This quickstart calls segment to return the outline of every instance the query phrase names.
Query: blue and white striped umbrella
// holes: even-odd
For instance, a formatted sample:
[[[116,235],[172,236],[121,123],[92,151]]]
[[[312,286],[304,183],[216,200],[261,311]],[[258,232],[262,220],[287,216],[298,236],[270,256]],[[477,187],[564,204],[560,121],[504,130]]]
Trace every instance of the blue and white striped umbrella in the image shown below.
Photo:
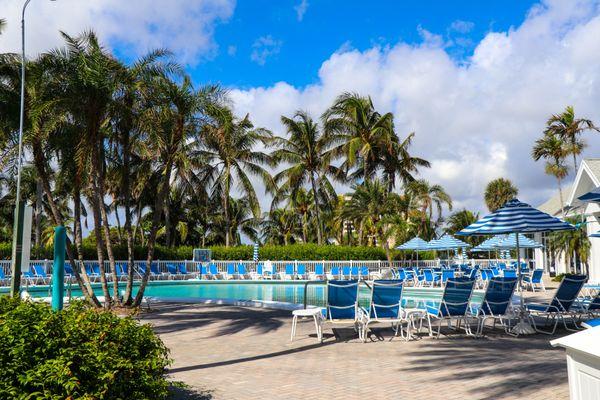
[[[253,253],[253,260],[254,262],[258,262],[259,260],[259,244],[257,243],[254,244]]]
[[[512,249],[517,248],[516,234],[511,234],[504,237],[495,244],[494,246],[499,249]],[[528,238],[522,234],[518,234],[519,248],[542,248],[543,245],[533,240]]]
[[[424,251],[429,250],[428,244],[429,243],[424,240],[418,237],[415,237],[401,245],[396,247],[396,249],[403,250]]]
[[[486,240],[471,250],[471,251],[478,252],[483,252],[487,251],[488,252],[497,250],[497,246],[496,248],[495,246],[497,243],[505,238],[505,235],[496,235]]]
[[[600,238],[600,231],[593,234],[590,234],[589,237],[596,237]]]
[[[569,230],[576,230],[574,226],[557,218],[536,209],[525,203],[520,202],[517,198],[508,202],[502,207],[493,213],[486,216],[457,233],[457,235],[487,235],[513,233],[543,232]]]
[[[577,198],[580,200],[588,202],[600,202],[600,187],[598,187],[593,190]]]
[[[456,249],[472,247],[467,243],[462,241],[448,234],[444,234],[440,239],[430,241],[428,247],[431,250],[449,250]]]

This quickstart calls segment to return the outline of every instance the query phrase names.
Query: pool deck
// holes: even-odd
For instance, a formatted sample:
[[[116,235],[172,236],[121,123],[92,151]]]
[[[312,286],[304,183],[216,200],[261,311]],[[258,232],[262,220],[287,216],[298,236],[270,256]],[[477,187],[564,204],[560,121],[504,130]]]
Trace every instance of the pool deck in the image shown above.
[[[544,399],[569,399],[565,355],[563,350],[552,348],[548,342],[553,338],[563,336],[568,332],[560,330],[556,336],[541,335],[515,338],[497,332],[479,340],[455,333],[436,339],[427,337],[409,342],[393,338],[391,329],[381,328],[365,345],[356,338],[351,328],[336,329],[334,336],[330,327],[325,329],[325,343],[319,344],[314,335],[314,324],[307,322],[299,324],[297,340],[290,342],[291,315],[289,311],[217,305],[165,303],[153,305],[154,311],[142,315],[142,321],[151,323],[169,348],[174,362],[170,372],[172,379],[185,382],[191,389],[178,392],[177,399],[323,399],[346,398],[395,399]],[[550,290],[545,294],[527,294],[539,301],[554,293]]]

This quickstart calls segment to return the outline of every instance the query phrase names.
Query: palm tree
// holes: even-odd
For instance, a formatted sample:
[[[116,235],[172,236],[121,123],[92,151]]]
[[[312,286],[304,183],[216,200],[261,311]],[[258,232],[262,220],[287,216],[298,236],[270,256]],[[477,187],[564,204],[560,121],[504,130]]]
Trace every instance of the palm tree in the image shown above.
[[[419,167],[430,168],[430,163],[422,158],[412,156],[409,151],[409,148],[415,135],[414,131],[408,135],[402,142],[399,142],[397,136],[393,134],[391,145],[381,150],[382,164],[384,181],[387,183],[387,190],[391,192],[395,187],[397,176],[404,186],[415,180],[414,174],[418,173]]]
[[[578,168],[577,161],[577,156],[588,146],[580,136],[584,131],[592,129],[598,130],[590,119],[576,118],[574,112],[574,108],[568,105],[563,113],[559,114],[555,114],[550,117],[547,122],[546,134],[551,136],[553,135],[563,140],[566,144],[566,150],[568,154],[572,155],[574,171],[576,173]]]
[[[564,161],[566,156],[569,154],[569,150],[565,145],[561,138],[553,134],[544,134],[544,136],[536,141],[532,151],[532,157],[536,162],[542,158],[546,159],[545,169],[546,173],[554,176],[557,180],[562,213],[564,217],[564,209],[565,205],[563,197],[561,181],[568,175],[568,168]]]
[[[200,174],[202,182],[209,186],[212,197],[221,199],[225,220],[225,245],[229,247],[231,240],[231,220],[229,214],[229,203],[233,183],[237,182],[242,196],[246,198],[255,218],[260,218],[260,204],[254,186],[250,179],[249,174],[256,176],[265,184],[267,191],[273,191],[275,186],[273,179],[263,165],[273,165],[271,156],[264,152],[253,149],[259,144],[268,145],[272,137],[270,132],[264,129],[254,127],[248,115],[241,119],[237,119],[228,107],[213,107],[206,111],[210,121],[203,126],[201,140],[196,141],[198,148],[195,152],[194,156],[199,158],[204,164],[203,170]]]
[[[336,136],[336,142],[342,142],[331,153],[337,157],[345,157],[342,167],[354,181],[361,177],[364,183],[373,176],[381,165],[380,155],[382,150],[392,151],[395,134],[393,124],[393,113],[381,114],[374,109],[373,103],[370,97],[363,97],[356,93],[344,93],[337,98],[332,106],[322,116],[323,124],[326,134]],[[356,168],[353,172],[349,170]]]
[[[493,212],[500,208],[508,201],[514,198],[518,195],[518,190],[509,179],[502,178],[498,178],[489,182],[486,187],[484,194],[484,199],[489,211]]]
[[[441,218],[443,206],[446,205],[450,211],[452,208],[452,200],[450,196],[441,185],[436,184],[432,185],[424,179],[420,179],[409,183],[406,187],[406,193],[410,196],[422,213],[422,223],[426,224],[426,218],[432,221],[434,206],[437,211],[438,219]]]
[[[280,244],[287,245],[293,242],[298,229],[298,222],[297,215],[293,210],[279,208],[270,211],[268,216],[261,221],[261,227],[262,239],[265,243],[272,244]]]
[[[331,157],[330,146],[335,143],[335,136],[322,134],[317,123],[305,111],[297,111],[291,119],[282,115],[281,120],[290,138],[275,137],[271,144],[277,148],[272,154],[273,162],[286,164],[286,168],[275,175],[274,180],[279,186],[273,200],[273,207],[277,205],[284,196],[295,198],[297,192],[307,185],[312,189],[316,222],[318,244],[323,244],[323,227],[320,214],[321,210],[318,192],[323,191],[335,197],[335,193],[328,177],[340,177],[340,171],[331,164]]]
[[[551,253],[556,259],[557,256],[564,255],[567,266],[576,265],[578,259],[581,264],[587,264],[589,259],[591,243],[586,231],[585,225],[578,225],[582,218],[579,216],[566,218],[566,221],[576,226],[577,230],[556,232],[549,234],[548,239],[548,246]]]
[[[0,33],[1,35],[6,26],[6,20],[2,18],[0,18]]]
[[[470,225],[476,222],[479,218],[479,213],[475,213],[467,209],[463,209],[455,212],[448,217],[446,221],[446,225],[445,232],[452,235],[460,231]],[[476,237],[470,236],[463,239],[472,245],[476,244],[481,241]]]

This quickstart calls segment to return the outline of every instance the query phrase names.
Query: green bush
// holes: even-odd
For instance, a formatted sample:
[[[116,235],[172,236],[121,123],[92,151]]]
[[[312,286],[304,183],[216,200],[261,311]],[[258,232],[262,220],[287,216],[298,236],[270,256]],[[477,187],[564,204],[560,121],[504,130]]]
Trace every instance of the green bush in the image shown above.
[[[66,309],[60,312],[54,312],[45,303],[25,302],[2,295],[0,302],[0,399],[167,399],[169,383],[165,377],[166,368],[170,363],[167,349],[148,325],[141,325],[130,317],[121,318],[110,312],[91,309],[80,303],[73,303]]]
[[[281,260],[386,260],[386,253],[381,247],[361,246],[349,246],[302,244],[294,244],[286,246],[276,246],[268,245],[260,247],[259,252],[260,259]],[[218,246],[210,247],[213,260],[250,260],[253,256],[253,246],[246,245],[232,247]],[[155,260],[191,260],[193,246],[166,247],[162,246],[156,246],[154,256]],[[31,259],[52,259],[54,250],[50,248],[33,248],[31,254]],[[83,246],[84,260],[97,260],[97,254],[95,246]],[[127,246],[118,245],[113,247],[116,259],[121,260],[127,259]],[[11,244],[0,244],[0,259],[9,259],[11,254]],[[134,250],[134,259],[139,260],[145,260],[147,253],[146,247],[136,246]],[[414,257],[412,252],[403,253],[402,251],[392,250],[392,258],[398,260]],[[433,259],[433,252],[420,252],[419,259]]]

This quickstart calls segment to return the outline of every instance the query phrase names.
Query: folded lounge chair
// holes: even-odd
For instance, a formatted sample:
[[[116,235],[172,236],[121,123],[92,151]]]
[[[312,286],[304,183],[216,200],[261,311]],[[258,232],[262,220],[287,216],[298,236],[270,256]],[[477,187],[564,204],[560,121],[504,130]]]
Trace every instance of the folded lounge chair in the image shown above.
[[[332,280],[327,282],[327,303],[323,313],[323,317],[320,321],[320,330],[322,333],[322,327],[324,323],[335,324],[347,324],[352,323],[359,334],[361,338],[358,299],[358,290],[359,282],[356,280]]]
[[[493,319],[494,327],[498,320],[508,334],[511,327],[510,324],[511,319],[514,315],[511,305],[511,300],[517,284],[517,278],[494,277],[489,282],[484,295],[481,306],[472,314],[478,321],[477,335],[480,336],[482,334],[485,323],[488,319]]]
[[[293,280],[295,275],[295,269],[293,264],[286,264],[285,267],[284,271],[280,273],[280,279],[285,280]]]
[[[249,279],[250,277],[250,275],[245,265],[246,264],[240,263],[237,266],[238,274],[238,278],[243,279]]]
[[[314,272],[309,273],[309,279],[314,280],[321,279],[322,281],[325,277],[323,264],[316,264],[314,270]]]
[[[467,319],[468,315],[470,301],[474,286],[474,281],[467,278],[456,278],[448,280],[445,286],[441,301],[435,305],[426,305],[427,318],[430,337],[433,333],[431,320],[435,319],[439,320],[437,334],[439,338],[442,322],[443,320],[447,320],[450,327],[452,320],[457,320],[459,328],[461,320],[465,322],[464,328],[467,334],[472,335]]]
[[[303,280],[307,279],[308,275],[307,273],[305,264],[298,264],[297,267],[296,274],[296,278],[302,280]]]
[[[335,266],[331,267],[330,271],[327,275],[327,279],[330,280],[336,280],[340,278],[340,269],[338,266]]]
[[[567,324],[567,319],[571,319],[575,325],[576,312],[572,310],[576,299],[587,279],[586,275],[568,274],[564,276],[550,303],[530,303],[525,305],[528,312],[529,319],[537,332],[548,334],[553,334],[556,330],[559,321],[561,321],[567,330],[575,330],[569,328]],[[552,327],[551,331],[543,329],[536,323],[536,317],[541,317],[545,318],[544,326],[548,326],[548,322]]]
[[[363,312],[361,313],[362,335],[362,341],[366,342],[367,335],[369,324],[374,323],[390,323],[396,335],[400,329],[403,338],[402,329],[402,323],[407,321],[403,317],[401,301],[403,285],[402,281],[396,280],[374,280],[371,285],[371,289],[370,304],[368,309],[361,308]]]

